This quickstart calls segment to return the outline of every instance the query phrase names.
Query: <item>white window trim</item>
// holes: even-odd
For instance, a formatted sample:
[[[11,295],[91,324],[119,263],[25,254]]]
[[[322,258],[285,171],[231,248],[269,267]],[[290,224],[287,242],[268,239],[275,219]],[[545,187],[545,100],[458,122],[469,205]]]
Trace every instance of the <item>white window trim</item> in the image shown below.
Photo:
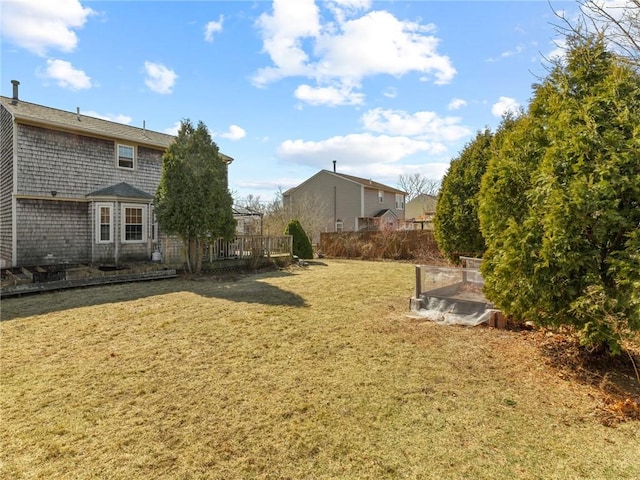
[[[344,230],[344,222],[341,220],[337,220],[335,226],[335,231],[338,232],[343,232]]]
[[[121,219],[120,223],[121,227],[121,242],[124,244],[142,244],[147,242],[149,233],[147,225],[148,205],[146,204],[127,203],[123,203],[121,206]],[[126,240],[126,208],[135,208],[142,209],[142,239],[138,240]]]
[[[380,190],[378,190],[378,202],[380,203],[384,203],[384,191]]]
[[[113,203],[108,203],[102,202],[94,204],[96,208],[95,215],[95,226],[96,244],[109,244],[114,242],[114,207]],[[110,220],[109,236],[110,240],[106,241],[101,239],[101,208],[109,208]]]
[[[137,150],[136,146],[128,144],[122,143],[116,143],[115,154],[115,159],[116,167],[123,170],[130,171],[136,170],[137,166]],[[132,149],[133,153],[133,163],[132,167],[121,166],[119,159],[120,159],[119,150],[121,146],[124,147],[128,147]]]
[[[399,210],[404,210],[404,205],[405,207],[404,200],[404,196],[399,194],[396,194],[396,209]]]

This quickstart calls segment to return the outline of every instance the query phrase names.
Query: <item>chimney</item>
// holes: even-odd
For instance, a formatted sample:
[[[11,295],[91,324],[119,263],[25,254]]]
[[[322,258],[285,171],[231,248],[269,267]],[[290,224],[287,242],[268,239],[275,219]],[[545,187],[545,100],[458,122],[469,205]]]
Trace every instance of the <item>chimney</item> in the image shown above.
[[[20,82],[16,80],[11,80],[11,82],[13,86],[13,90],[12,103],[16,105],[19,99],[19,86]]]
[[[337,161],[335,160],[333,160],[333,172],[336,173],[336,165]]]

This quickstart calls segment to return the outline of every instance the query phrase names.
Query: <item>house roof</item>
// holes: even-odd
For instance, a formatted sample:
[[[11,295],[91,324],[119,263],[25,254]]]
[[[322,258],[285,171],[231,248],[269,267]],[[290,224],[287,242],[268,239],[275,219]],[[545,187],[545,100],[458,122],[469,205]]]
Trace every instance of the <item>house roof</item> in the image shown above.
[[[78,113],[70,112],[10,98],[8,97],[0,96],[0,102],[13,116],[19,123],[42,126],[59,130],[76,132],[97,137],[123,140],[146,146],[158,148],[164,150],[177,138],[172,135],[158,132],[144,128],[139,128]],[[232,158],[220,152],[220,156],[228,163],[233,162]]]
[[[437,203],[437,196],[426,194],[420,194],[411,200],[412,201],[407,202],[407,206],[416,204],[423,206],[427,210],[431,210],[435,211]]]
[[[87,197],[120,197],[142,199],[154,199],[153,195],[152,195],[125,182],[121,182],[121,183],[97,190],[88,194]]]
[[[263,216],[263,214],[255,210],[246,207],[235,205],[232,206],[233,214],[236,216]]]
[[[317,175],[323,174],[328,174],[337,176],[371,189],[377,190],[381,190],[398,194],[406,195],[406,192],[383,184],[372,180],[331,171],[323,169],[308,180],[309,180]],[[289,195],[307,181],[303,183],[284,192],[283,195]]]

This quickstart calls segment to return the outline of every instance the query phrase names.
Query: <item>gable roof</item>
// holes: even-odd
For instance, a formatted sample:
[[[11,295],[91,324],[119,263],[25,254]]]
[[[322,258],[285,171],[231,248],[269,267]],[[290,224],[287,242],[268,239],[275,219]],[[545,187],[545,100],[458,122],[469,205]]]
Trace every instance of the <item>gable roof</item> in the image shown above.
[[[381,218],[387,216],[388,214],[393,217],[398,218],[398,217],[392,210],[388,209],[385,209],[381,210],[372,217],[375,218]]]
[[[96,136],[120,139],[160,148],[164,150],[172,143],[175,137],[171,135],[131,126],[76,113],[66,111],[27,102],[20,100],[16,101],[7,97],[0,97],[1,104],[21,123],[50,126],[58,129],[90,134]]]
[[[336,176],[358,184],[370,189],[381,190],[397,194],[406,195],[406,192],[397,189],[372,180],[330,171],[323,169],[298,186],[291,188],[283,193],[283,195],[288,195],[316,176],[322,174],[328,174]]]
[[[411,200],[412,201],[407,202],[407,206],[417,204],[433,210],[435,209],[437,202],[437,196],[426,194],[419,194]]]
[[[145,146],[154,147],[165,151],[176,137],[172,135],[132,126],[77,113],[70,112],[10,98],[8,97],[0,96],[0,102],[12,115],[19,123],[42,126],[59,130],[75,132],[96,137],[124,140]],[[234,159],[220,152],[220,156],[227,163],[231,163]]]
[[[125,182],[121,182],[121,183],[97,190],[88,194],[87,197],[120,197],[142,199],[154,199],[153,195],[152,195]]]

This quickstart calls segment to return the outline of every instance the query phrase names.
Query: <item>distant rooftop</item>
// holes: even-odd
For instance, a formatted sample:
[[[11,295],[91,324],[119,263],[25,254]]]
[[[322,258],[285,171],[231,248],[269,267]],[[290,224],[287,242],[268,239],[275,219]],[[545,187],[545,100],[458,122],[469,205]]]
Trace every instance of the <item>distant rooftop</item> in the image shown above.
[[[305,183],[312,178],[321,173],[328,173],[348,180],[359,184],[365,187],[377,190],[381,190],[398,194],[405,195],[407,193],[398,189],[372,180],[336,172],[331,171],[323,169],[312,177],[299,185],[295,187],[289,189],[282,194],[288,195],[297,189],[301,185]]]

